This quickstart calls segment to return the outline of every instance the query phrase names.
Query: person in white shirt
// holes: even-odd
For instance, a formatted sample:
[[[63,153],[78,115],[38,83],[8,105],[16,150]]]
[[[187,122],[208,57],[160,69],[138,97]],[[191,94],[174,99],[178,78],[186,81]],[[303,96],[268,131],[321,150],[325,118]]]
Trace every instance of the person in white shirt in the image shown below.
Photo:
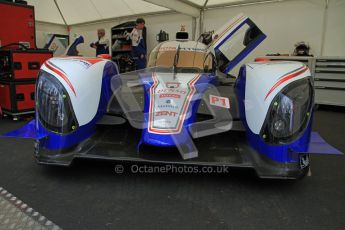
[[[138,18],[136,21],[136,26],[129,35],[130,38],[132,42],[132,56],[135,61],[136,65],[136,69],[144,69],[146,66],[146,53],[147,51],[145,43],[143,36],[143,30],[145,26],[145,20],[142,18]]]
[[[105,38],[105,30],[103,29],[99,29],[97,30],[98,40],[96,41],[91,43],[90,46],[91,47],[96,49],[96,56],[100,55],[101,54],[109,54],[109,40]]]

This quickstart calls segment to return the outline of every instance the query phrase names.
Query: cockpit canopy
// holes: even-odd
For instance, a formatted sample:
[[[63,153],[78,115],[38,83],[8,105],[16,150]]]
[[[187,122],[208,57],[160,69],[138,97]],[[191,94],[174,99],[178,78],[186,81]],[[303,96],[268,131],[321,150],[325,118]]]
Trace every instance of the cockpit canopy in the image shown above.
[[[191,71],[196,72],[210,72],[214,71],[214,57],[212,53],[208,52],[206,45],[202,43],[193,41],[186,41],[182,42],[176,41],[168,41],[160,44],[153,49],[151,53],[149,58],[148,67],[162,67],[171,68],[176,67],[178,72],[187,72]]]

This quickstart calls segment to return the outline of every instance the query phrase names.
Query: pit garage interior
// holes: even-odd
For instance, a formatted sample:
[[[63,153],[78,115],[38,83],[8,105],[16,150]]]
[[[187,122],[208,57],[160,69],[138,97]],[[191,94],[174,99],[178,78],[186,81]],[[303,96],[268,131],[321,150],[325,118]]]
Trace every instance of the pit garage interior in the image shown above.
[[[345,0],[186,0],[37,0],[17,1],[0,1],[0,223],[0,229],[282,229],[345,229],[345,194],[345,160],[341,153],[345,153]],[[205,34],[214,31],[223,26],[232,18],[242,13],[249,17],[266,36],[262,42],[225,75],[236,82],[242,65],[246,63],[263,62],[267,63],[290,62],[302,63],[310,73],[313,96],[311,108],[313,115],[309,120],[312,133],[317,132],[338,154],[321,153],[323,146],[319,146],[320,154],[309,153],[308,168],[302,178],[260,178],[254,168],[230,167],[223,171],[217,171],[222,164],[209,166],[205,163],[198,165],[199,169],[207,166],[208,171],[184,171],[182,165],[175,162],[119,161],[112,159],[75,159],[70,167],[38,163],[34,153],[38,146],[32,138],[17,138],[5,136],[10,132],[17,130],[38,118],[36,105],[42,106],[37,98],[36,83],[40,67],[53,58],[65,58],[75,41],[82,36],[83,42],[74,49],[74,55],[86,63],[100,59],[115,63],[121,77],[139,68],[131,58],[133,45],[129,39],[125,39],[123,44],[118,41],[128,26],[128,33],[138,24],[137,18],[145,19],[145,28],[142,36],[146,49],[147,61],[152,50],[162,42],[174,41],[178,33],[188,33],[188,41],[198,40]],[[104,29],[104,39],[110,43],[107,55],[96,58],[96,50],[89,45],[97,41],[98,29]],[[232,142],[220,132],[217,136],[219,143]],[[127,139],[135,138],[128,134]],[[9,61],[13,64],[6,67]]]

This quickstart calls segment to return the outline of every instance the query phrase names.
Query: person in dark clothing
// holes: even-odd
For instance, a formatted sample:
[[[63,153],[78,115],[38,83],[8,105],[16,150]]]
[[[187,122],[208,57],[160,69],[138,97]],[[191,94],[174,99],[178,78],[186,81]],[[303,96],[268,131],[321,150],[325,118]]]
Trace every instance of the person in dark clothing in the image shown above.
[[[98,36],[98,40],[90,44],[90,48],[91,47],[96,49],[96,56],[100,55],[101,54],[109,54],[109,40],[105,38],[105,30],[103,29],[98,29],[97,32]]]
[[[147,51],[144,38],[143,37],[143,30],[145,26],[145,20],[142,18],[138,18],[136,21],[136,26],[129,35],[130,38],[132,42],[132,56],[136,63],[136,69],[144,69],[146,66],[146,55]]]

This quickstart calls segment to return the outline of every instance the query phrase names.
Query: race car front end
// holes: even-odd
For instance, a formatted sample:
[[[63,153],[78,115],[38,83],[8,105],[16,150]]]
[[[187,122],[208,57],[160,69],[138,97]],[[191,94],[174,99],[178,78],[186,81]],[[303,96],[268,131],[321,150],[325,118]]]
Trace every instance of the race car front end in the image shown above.
[[[312,78],[309,69],[301,63],[295,62],[259,62],[248,64],[242,67],[241,71],[236,83],[236,91],[239,102],[241,119],[246,129],[246,134],[248,145],[260,155],[256,158],[269,163],[270,167],[263,167],[259,165],[262,176],[272,177],[273,174],[276,175],[296,178],[306,174],[309,167],[309,146],[311,138],[311,129],[314,100],[314,94]]]
[[[77,158],[99,159],[126,162],[149,164],[162,164],[186,166],[218,166],[230,168],[253,168],[261,178],[270,178],[294,179],[304,176],[308,170],[310,153],[322,153],[311,149],[316,144],[328,146],[323,140],[311,132],[313,97],[312,82],[307,69],[300,63],[253,63],[243,66],[235,85],[223,85],[222,80],[209,73],[187,74],[175,74],[171,71],[165,72],[156,67],[149,69],[112,76],[110,82],[112,94],[106,96],[105,89],[101,89],[90,120],[83,120],[78,111],[80,105],[92,107],[92,102],[73,101],[74,93],[64,81],[51,73],[42,71],[37,84],[37,118],[22,129],[7,135],[36,138],[35,156],[40,164],[69,165]],[[188,80],[200,75],[193,87],[188,88]],[[188,90],[195,90],[188,100],[184,100]],[[174,131],[171,126],[180,123],[182,128]],[[179,104],[178,100],[188,103],[184,112],[184,103]],[[183,77],[186,84],[182,85],[183,81],[178,81]],[[110,76],[106,70],[104,76]],[[116,122],[120,120],[126,120],[126,122]],[[151,126],[157,130],[149,130]],[[167,131],[161,134],[157,131]],[[102,122],[104,117],[109,119]],[[75,90],[78,96],[79,90]]]
[[[97,58],[63,57],[64,58],[53,58],[46,61],[41,67],[36,85],[36,110],[35,119],[30,122],[25,126],[16,131],[3,135],[24,138],[31,138],[35,139],[35,157],[37,162],[45,164],[70,165],[75,156],[75,152],[79,144],[85,141],[96,133],[96,124],[103,116],[106,112],[107,105],[112,93],[110,87],[110,80],[114,75],[118,74],[116,64],[105,59]]]
[[[310,163],[309,155],[316,153],[339,154],[341,153],[326,143],[318,134],[311,132],[314,100],[313,81],[308,67],[299,62],[258,62],[246,64],[242,67],[236,80],[230,77],[230,71],[267,37],[248,17],[240,15],[213,33],[211,44],[207,45],[194,41],[167,41],[159,44],[151,52],[147,68],[131,72],[118,74],[116,63],[100,58],[87,58],[75,57],[50,59],[41,67],[36,90],[36,119],[21,129],[4,135],[35,139],[35,157],[40,164],[70,165],[75,158],[86,158],[152,164],[168,164],[202,166],[216,166],[240,168],[253,168],[259,177],[270,178],[296,179],[304,176],[308,172]]]

